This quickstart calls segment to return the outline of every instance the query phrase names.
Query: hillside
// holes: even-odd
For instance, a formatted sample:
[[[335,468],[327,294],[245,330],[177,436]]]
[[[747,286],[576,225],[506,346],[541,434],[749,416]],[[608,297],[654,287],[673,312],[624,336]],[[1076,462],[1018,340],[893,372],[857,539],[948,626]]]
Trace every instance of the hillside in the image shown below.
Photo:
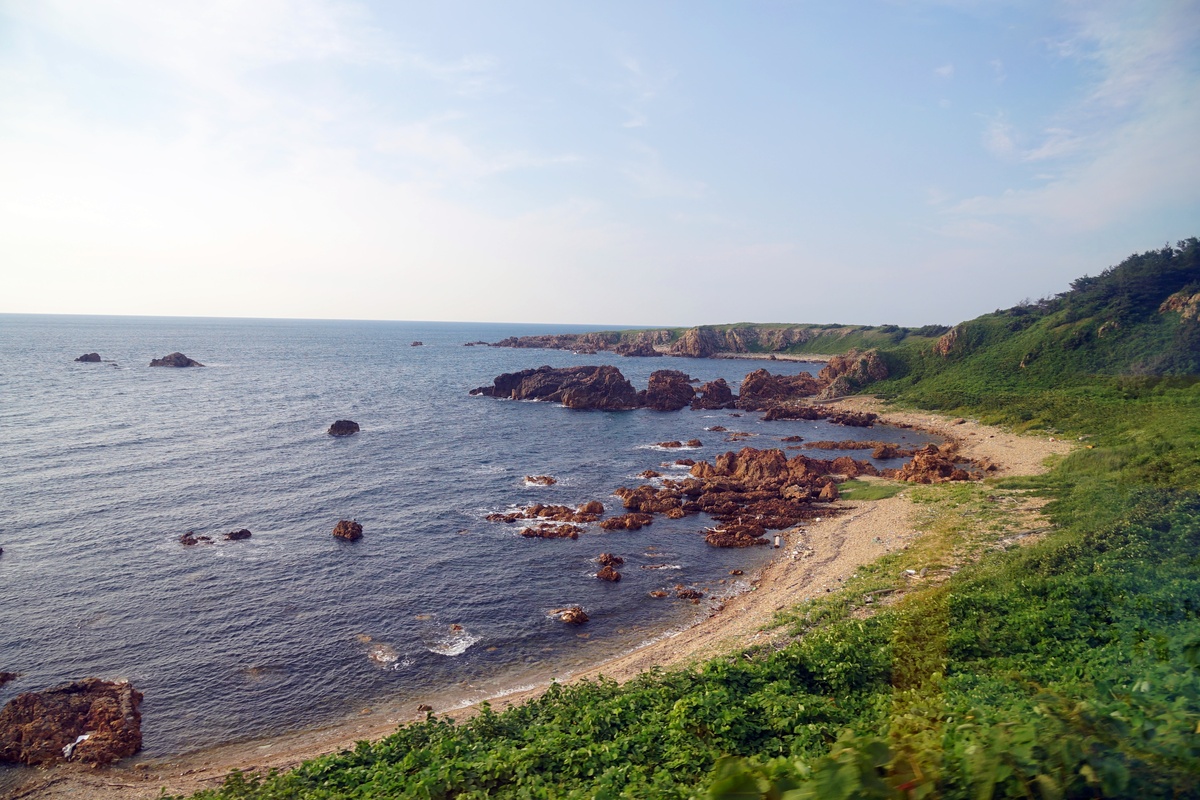
[[[916,487],[906,494],[928,532],[923,546],[894,551],[848,579],[843,589],[780,614],[787,641],[718,658],[695,669],[648,673],[625,686],[603,681],[553,688],[539,699],[498,713],[490,709],[464,724],[432,717],[375,744],[318,759],[284,775],[230,777],[225,786],[198,798],[478,797],[949,798],[1200,797],[1200,365],[1198,241],[1190,240],[1131,258],[1053,298],[985,315],[933,337],[906,332],[878,349],[892,376],[867,388],[900,406],[933,409],[1076,440],[1079,446],[1042,476]],[[784,347],[824,346],[882,334],[880,329],[839,328]],[[756,348],[784,330],[819,330],[811,326],[704,327],[726,345],[733,331],[756,330]],[[1014,531],[1014,507],[1043,504],[1038,528]],[[650,334],[660,348],[684,340],[689,330]]]

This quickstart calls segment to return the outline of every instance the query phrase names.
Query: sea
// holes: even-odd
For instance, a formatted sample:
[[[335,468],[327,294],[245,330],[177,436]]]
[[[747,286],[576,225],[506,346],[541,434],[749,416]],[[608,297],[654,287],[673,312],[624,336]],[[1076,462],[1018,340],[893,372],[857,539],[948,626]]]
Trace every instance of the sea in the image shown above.
[[[779,438],[884,440],[910,444],[921,434],[883,427],[842,429],[822,421],[760,421],[758,414],[723,411],[573,411],[556,404],[502,400],[467,394],[502,373],[543,365],[615,364],[640,390],[654,369],[678,369],[703,382],[724,377],[735,389],[748,372],[764,366],[777,373],[816,372],[820,363],[731,359],[641,358],[463,345],[513,336],[595,329],[566,325],[0,315],[0,670],[21,674],[0,689],[0,704],[15,696],[92,676],[128,680],[142,693],[144,757],[159,757],[325,725],[369,712],[415,715],[416,705],[434,697],[438,708],[477,701],[572,673],[693,624],[729,594],[748,590],[746,580],[772,556],[772,548],[716,549],[705,544],[706,516],[656,522],[637,532],[606,532],[592,524],[575,540],[524,539],[516,525],[485,521],[487,514],[537,502],[575,505],[594,499],[621,514],[614,488],[640,485],[644,469],[683,476],[675,458],[708,459],[743,446],[786,447]],[[605,551],[624,557],[620,583],[597,581],[595,558]],[[150,360],[178,350],[205,364],[203,368],[150,368]],[[650,590],[698,587],[708,594],[702,603],[649,597]],[[360,522],[364,538],[348,543],[331,535],[341,518]],[[580,628],[562,623],[551,611],[581,605],[591,620]],[[325,433],[338,418],[355,420],[362,431],[345,439]],[[753,435],[737,445],[708,429],[718,425]],[[695,438],[700,448],[664,451],[656,443]],[[185,547],[179,538],[189,530],[214,541]],[[525,476],[555,476],[554,486],[529,485]],[[224,533],[245,528],[252,538],[226,541]],[[88,351],[102,355],[101,364],[73,361]]]

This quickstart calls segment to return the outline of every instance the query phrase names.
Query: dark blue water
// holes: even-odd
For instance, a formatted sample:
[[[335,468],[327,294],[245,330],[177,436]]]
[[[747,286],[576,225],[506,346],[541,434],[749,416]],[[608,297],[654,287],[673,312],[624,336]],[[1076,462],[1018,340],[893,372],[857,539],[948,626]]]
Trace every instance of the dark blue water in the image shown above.
[[[703,429],[714,424],[760,434],[749,446],[779,446],[777,437],[903,439],[900,431],[835,428],[823,422],[759,422],[755,414],[733,419],[728,412],[575,412],[550,404],[503,401],[466,394],[501,373],[546,364],[614,363],[641,389],[653,369],[678,368],[704,381],[723,377],[735,386],[760,363],[730,360],[649,359],[462,346],[464,342],[546,332],[543,326],[414,323],[13,316],[0,315],[0,669],[24,674],[0,690],[0,703],[16,694],[90,676],[130,679],[142,692],[146,754],[159,755],[334,721],[374,702],[409,707],[419,698],[452,690],[471,700],[538,675],[564,674],[693,620],[704,607],[647,597],[651,589],[682,583],[721,592],[730,567],[759,567],[770,550],[712,550],[699,534],[709,519],[659,520],[643,531],[607,533],[592,525],[578,540],[525,540],[516,526],[484,522],[485,513],[535,501],[575,504],[597,498],[619,513],[613,488],[638,485],[637,473],[683,455],[700,460],[738,447]],[[606,550],[627,558],[620,584],[597,582],[593,559]],[[584,605],[593,620],[582,629],[566,626],[546,613],[567,604]],[[207,365],[202,369],[148,368],[149,359],[179,350]],[[356,518],[366,529],[363,540],[346,544],[330,534],[341,518]],[[701,450],[670,454],[647,447],[655,442],[695,437],[705,442]],[[363,431],[345,440],[324,432],[339,417],[356,420]],[[215,544],[183,547],[177,538],[188,530],[217,537]],[[557,476],[554,487],[525,487],[527,474]],[[223,532],[245,527],[254,533],[249,541],[220,541]],[[73,357],[92,350],[114,363],[76,364]],[[810,371],[817,365],[772,362],[774,372]],[[643,571],[640,566],[666,563],[677,569]]]

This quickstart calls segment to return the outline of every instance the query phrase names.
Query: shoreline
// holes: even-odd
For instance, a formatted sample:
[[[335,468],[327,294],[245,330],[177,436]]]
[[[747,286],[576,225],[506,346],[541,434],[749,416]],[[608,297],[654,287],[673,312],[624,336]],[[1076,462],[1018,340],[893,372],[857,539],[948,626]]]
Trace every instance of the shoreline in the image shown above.
[[[578,671],[559,671],[559,683],[602,677],[623,683],[651,668],[684,668],[715,656],[771,640],[783,631],[769,628],[776,612],[836,589],[857,568],[921,536],[914,526],[907,490],[894,497],[875,501],[838,501],[839,513],[781,532],[784,542],[778,553],[749,580],[749,588],[714,605],[708,614],[685,628],[666,631],[647,642]],[[17,768],[30,777],[1,796],[14,800],[30,798],[158,798],[162,788],[180,795],[219,787],[231,769],[256,772],[289,769],[306,760],[352,747],[358,740],[376,740],[394,732],[398,726],[425,717],[415,709],[419,703],[433,704],[436,714],[459,720],[473,716],[485,699],[499,710],[543,694],[556,671],[509,677],[522,683],[473,701],[465,701],[460,687],[427,698],[403,698],[404,712],[397,701],[329,725],[246,741],[222,744],[174,756],[129,760],[101,770],[71,763],[44,770]],[[1070,452],[1071,443],[1043,436],[1021,436],[999,429],[928,413],[887,409],[875,398],[856,396],[833,401],[851,410],[880,413],[882,424],[903,424],[956,441],[963,456],[989,459],[1000,467],[997,475],[1025,475],[1046,472],[1045,459]]]

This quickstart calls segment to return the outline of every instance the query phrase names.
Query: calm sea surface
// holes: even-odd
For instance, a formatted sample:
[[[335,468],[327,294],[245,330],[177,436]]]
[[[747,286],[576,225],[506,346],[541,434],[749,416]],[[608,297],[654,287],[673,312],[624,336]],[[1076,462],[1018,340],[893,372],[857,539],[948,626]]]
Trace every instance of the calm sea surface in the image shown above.
[[[637,473],[684,455],[700,460],[738,447],[703,429],[716,424],[761,435],[745,444],[768,448],[792,433],[811,439],[865,438],[904,441],[904,431],[838,428],[823,422],[771,422],[719,412],[575,412],[552,404],[503,401],[466,394],[501,373],[540,365],[615,364],[640,389],[655,369],[676,368],[704,381],[723,377],[734,386],[761,363],[738,360],[651,359],[463,346],[465,342],[573,329],[568,326],[31,316],[0,315],[0,670],[23,674],[0,690],[0,704],[17,694],[91,676],[130,679],[146,696],[142,707],[146,755],[161,755],[335,721],[369,707],[411,710],[422,697],[478,699],[534,679],[563,675],[693,621],[705,606],[648,598],[647,591],[682,583],[725,593],[739,587],[718,582],[734,567],[753,569],[770,556],[770,549],[718,550],[704,544],[705,517],[657,521],[640,532],[604,532],[594,525],[576,541],[522,540],[517,526],[485,522],[484,514],[535,501],[574,504],[597,498],[619,513],[613,488],[638,485]],[[619,585],[594,580],[595,557],[606,550],[626,557]],[[150,359],[179,350],[207,365],[202,369],[148,368]],[[549,609],[582,604],[593,620],[580,630],[548,616]],[[331,537],[332,527],[343,517],[363,523],[364,539],[350,544]],[[696,437],[705,443],[700,450],[669,453],[649,447],[659,441]],[[358,421],[362,433],[342,440],[325,435],[339,417]],[[188,529],[218,541],[186,548],[177,540]],[[772,372],[812,371],[820,365],[773,362]],[[526,487],[530,474],[557,476],[554,487]],[[221,534],[243,527],[254,532],[248,541],[224,541]],[[74,363],[76,355],[98,351],[106,363]]]

